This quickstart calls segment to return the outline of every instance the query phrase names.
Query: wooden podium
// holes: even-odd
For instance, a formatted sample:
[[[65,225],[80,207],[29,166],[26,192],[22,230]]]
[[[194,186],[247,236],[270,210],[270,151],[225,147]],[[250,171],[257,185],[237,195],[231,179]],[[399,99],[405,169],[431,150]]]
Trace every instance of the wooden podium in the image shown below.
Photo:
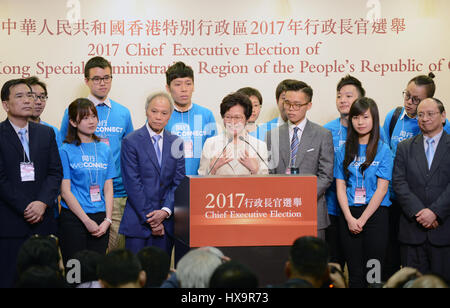
[[[181,183],[175,193],[175,237],[186,246],[191,248],[195,247],[210,246],[218,247],[228,256],[244,264],[254,271],[259,277],[261,286],[285,282],[284,265],[288,258],[289,248],[298,237],[305,236],[317,236],[317,176],[301,175],[270,175],[264,176],[229,177],[219,176],[202,177],[198,176],[189,176]]]

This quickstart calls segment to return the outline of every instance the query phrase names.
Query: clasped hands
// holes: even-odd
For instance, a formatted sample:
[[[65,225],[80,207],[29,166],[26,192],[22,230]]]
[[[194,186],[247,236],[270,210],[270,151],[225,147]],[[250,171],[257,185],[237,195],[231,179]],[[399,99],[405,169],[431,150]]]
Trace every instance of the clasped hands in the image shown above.
[[[417,222],[427,229],[436,229],[439,225],[438,221],[437,220],[437,216],[434,212],[427,208],[424,208],[415,215],[416,219]]]
[[[152,233],[152,235],[157,236],[163,236],[165,235],[165,231],[164,226],[162,222],[167,218],[169,217],[169,215],[166,211],[162,210],[156,210],[151,212],[146,215],[147,219],[147,223],[148,223],[151,229]]]

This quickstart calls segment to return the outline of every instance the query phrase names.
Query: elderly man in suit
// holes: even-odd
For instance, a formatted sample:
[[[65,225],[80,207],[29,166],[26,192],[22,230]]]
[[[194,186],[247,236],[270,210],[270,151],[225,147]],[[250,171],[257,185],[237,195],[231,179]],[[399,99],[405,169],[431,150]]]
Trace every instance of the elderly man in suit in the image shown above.
[[[1,96],[3,107],[7,114],[7,119],[0,124],[0,287],[11,287],[16,274],[16,258],[21,245],[33,234],[46,235],[56,233],[56,222],[54,216],[54,201],[58,194],[62,178],[62,167],[54,132],[50,127],[27,121],[33,112],[34,96],[32,90],[24,79],[16,79],[5,82],[1,90]]]
[[[270,173],[275,174],[312,174],[317,176],[318,238],[325,239],[325,230],[330,223],[328,215],[325,197],[325,191],[331,184],[333,180],[334,149],[331,132],[324,128],[310,121],[306,117],[307,111],[311,109],[312,103],[313,92],[312,88],[302,81],[297,81],[286,84],[286,90],[284,104],[285,111],[288,118],[288,122],[279,127],[274,129],[268,133],[266,139],[269,152],[269,161]]]
[[[182,140],[164,129],[168,122],[173,110],[172,98],[166,93],[161,92],[149,96],[146,102],[146,113],[148,122],[141,128],[128,135],[122,142],[121,165],[123,180],[128,196],[123,218],[118,232],[125,235],[125,247],[135,253],[147,246],[155,246],[165,250],[170,256],[173,245],[174,219],[173,215],[174,207],[174,192],[185,176],[185,164]]]
[[[393,187],[402,210],[399,229],[399,240],[402,244],[401,250],[402,264],[409,267],[417,268],[420,272],[425,274],[431,272],[439,274],[450,282],[450,159],[450,136],[443,129],[446,119],[445,107],[440,100],[433,98],[429,98],[422,101],[418,107],[417,115],[421,134],[403,142],[398,145],[394,166],[393,179]]]

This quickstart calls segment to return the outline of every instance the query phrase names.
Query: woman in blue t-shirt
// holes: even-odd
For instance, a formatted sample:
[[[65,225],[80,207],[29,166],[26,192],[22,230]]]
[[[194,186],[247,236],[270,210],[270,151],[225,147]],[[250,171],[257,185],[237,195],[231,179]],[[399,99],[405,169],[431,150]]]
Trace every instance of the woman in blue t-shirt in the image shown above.
[[[60,238],[62,255],[65,263],[77,252],[84,250],[90,250],[105,254],[108,245],[113,203],[113,179],[116,175],[115,167],[112,153],[108,145],[104,143],[94,134],[98,123],[97,111],[93,103],[89,100],[80,98],[71,103],[68,109],[69,119],[69,127],[66,139],[60,150],[60,154],[63,167],[63,179],[61,187],[61,197]]]
[[[374,261],[380,271],[386,250],[388,234],[388,213],[387,209],[391,204],[389,197],[388,187],[392,177],[393,159],[389,146],[380,140],[380,131],[378,107],[372,99],[363,97],[359,99],[352,105],[349,115],[349,130],[346,144],[341,147],[336,153],[334,175],[335,173],[338,200],[342,212],[340,225],[341,229],[341,239],[348,266],[350,282],[350,287],[366,287],[368,283],[381,282],[377,279],[382,273],[370,276],[375,279],[367,282],[366,275],[368,269],[372,269]]]

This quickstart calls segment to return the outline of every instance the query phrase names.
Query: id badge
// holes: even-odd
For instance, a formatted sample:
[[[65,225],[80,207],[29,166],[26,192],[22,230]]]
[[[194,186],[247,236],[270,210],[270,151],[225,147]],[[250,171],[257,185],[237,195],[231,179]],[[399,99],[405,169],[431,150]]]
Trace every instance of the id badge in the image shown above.
[[[34,164],[31,162],[24,162],[20,163],[20,168],[21,178],[22,182],[30,182],[35,181],[35,173]]]
[[[109,147],[110,145],[109,138],[100,138],[100,141],[108,145]]]
[[[185,158],[193,158],[194,156],[193,145],[193,141],[191,140],[185,140],[184,143],[184,154]]]
[[[291,173],[291,168],[288,167],[285,172],[286,175],[290,175]]]
[[[366,189],[364,188],[356,188],[355,192],[355,196],[354,200],[355,204],[366,204]]]
[[[100,186],[98,185],[91,185],[90,188],[90,194],[91,202],[97,202],[101,201]]]

